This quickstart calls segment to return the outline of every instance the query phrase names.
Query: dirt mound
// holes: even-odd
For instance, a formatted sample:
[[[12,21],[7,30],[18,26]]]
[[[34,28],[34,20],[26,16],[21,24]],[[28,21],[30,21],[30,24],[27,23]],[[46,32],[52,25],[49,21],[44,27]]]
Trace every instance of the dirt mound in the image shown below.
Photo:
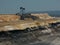
[[[20,19],[20,16],[13,14],[0,14],[0,21],[16,21]]]
[[[42,13],[38,14],[30,14],[32,15],[40,18],[41,19],[51,19],[52,17],[48,15],[50,14],[47,13]]]

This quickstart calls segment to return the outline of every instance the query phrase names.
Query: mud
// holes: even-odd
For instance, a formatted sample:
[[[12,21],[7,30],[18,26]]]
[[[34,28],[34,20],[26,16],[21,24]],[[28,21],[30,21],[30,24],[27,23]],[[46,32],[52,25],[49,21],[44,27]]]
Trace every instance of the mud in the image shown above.
[[[25,33],[25,32],[16,31],[6,32],[0,32],[0,45],[60,45],[60,32],[59,31],[52,33],[45,33],[45,34],[40,32],[38,29],[37,31],[29,32]]]

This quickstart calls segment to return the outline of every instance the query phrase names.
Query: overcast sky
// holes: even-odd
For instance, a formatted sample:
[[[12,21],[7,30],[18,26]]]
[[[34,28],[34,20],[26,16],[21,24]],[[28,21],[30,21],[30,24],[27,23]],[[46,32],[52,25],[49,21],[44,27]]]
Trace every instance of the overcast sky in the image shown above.
[[[33,11],[47,11],[56,10],[60,10],[60,0],[0,0],[0,14],[14,14],[20,11],[19,7],[23,6],[24,7],[25,7],[27,12],[30,11],[30,12]]]

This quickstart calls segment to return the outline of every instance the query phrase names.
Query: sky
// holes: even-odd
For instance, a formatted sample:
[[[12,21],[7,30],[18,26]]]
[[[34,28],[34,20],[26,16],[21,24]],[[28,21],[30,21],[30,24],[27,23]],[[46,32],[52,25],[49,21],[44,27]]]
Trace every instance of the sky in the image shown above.
[[[30,12],[39,11],[47,11],[56,10],[60,10],[60,0],[0,0],[0,14],[14,14],[18,12],[20,12],[20,8],[21,6],[25,8],[26,10],[26,12]]]

